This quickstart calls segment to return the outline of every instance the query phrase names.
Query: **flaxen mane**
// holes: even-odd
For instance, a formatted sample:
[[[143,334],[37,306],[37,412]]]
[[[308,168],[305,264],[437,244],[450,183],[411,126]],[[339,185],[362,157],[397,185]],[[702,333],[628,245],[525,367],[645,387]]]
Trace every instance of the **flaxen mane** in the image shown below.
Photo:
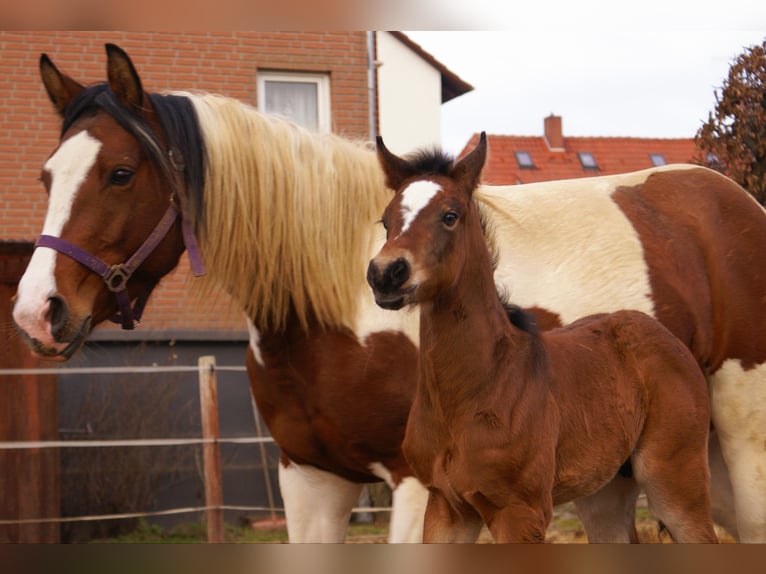
[[[373,228],[390,197],[374,154],[366,146],[331,135],[316,135],[284,119],[266,115],[238,101],[217,95],[184,93],[194,103],[204,141],[206,161],[202,224],[197,226],[201,250],[208,268],[206,284],[226,285],[235,303],[260,325],[278,329],[283,327],[291,307],[305,326],[311,316],[326,326],[352,326],[360,289],[364,289],[364,273]]]

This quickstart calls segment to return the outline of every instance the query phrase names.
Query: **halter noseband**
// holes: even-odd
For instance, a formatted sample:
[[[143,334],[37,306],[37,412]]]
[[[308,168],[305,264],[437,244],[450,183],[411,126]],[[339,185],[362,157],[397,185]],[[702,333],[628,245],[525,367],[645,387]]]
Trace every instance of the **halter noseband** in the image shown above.
[[[127,288],[127,282],[136,270],[154,250],[166,235],[181,213],[172,201],[156,227],[134,254],[123,264],[109,265],[102,260],[70,242],[59,237],[43,234],[38,237],[35,247],[48,247],[68,256],[86,267],[101,277],[109,290],[115,293],[119,311],[109,319],[121,325],[123,329],[133,330],[139,321],[152,289],[143,297],[137,298],[132,308]],[[187,219],[181,216],[183,238],[189,257],[191,268],[195,276],[203,275],[205,271],[192,228]],[[177,168],[177,157],[172,165]]]

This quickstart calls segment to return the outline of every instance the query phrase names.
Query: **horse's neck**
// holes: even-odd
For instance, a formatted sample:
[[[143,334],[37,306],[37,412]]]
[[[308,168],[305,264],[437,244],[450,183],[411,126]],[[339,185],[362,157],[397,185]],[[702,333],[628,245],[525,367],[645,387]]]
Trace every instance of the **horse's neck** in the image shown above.
[[[496,384],[499,374],[520,367],[528,353],[522,352],[529,344],[527,335],[511,324],[496,292],[489,256],[482,251],[477,257],[471,258],[458,281],[450,288],[443,291],[432,301],[421,305],[421,373],[422,391],[428,393],[434,401],[440,403],[442,410],[451,410],[450,404],[457,408],[468,398],[478,395]]]

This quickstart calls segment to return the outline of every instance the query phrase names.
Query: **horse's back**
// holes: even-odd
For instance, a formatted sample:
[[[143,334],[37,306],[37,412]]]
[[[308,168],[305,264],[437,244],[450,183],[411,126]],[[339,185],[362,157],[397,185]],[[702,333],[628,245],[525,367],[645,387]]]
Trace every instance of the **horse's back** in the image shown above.
[[[578,396],[598,418],[598,410],[605,417],[622,418],[624,424],[633,429],[635,439],[650,412],[675,413],[680,420],[682,413],[691,420],[701,418],[704,422],[709,419],[706,380],[694,357],[686,346],[657,320],[640,311],[624,310],[618,312],[588,316],[566,326],[542,334],[548,352],[553,389],[565,409],[574,404],[571,397]]]
[[[733,181],[705,167],[682,165],[647,170],[627,174],[498,188],[483,186],[478,198],[488,206],[488,217],[498,250],[496,277],[518,305],[547,310],[561,325],[594,313],[634,308],[656,317],[687,345],[700,363],[714,372],[726,358],[738,358],[751,365],[766,361],[766,297],[766,274],[757,271],[766,267],[766,214],[753,198]]]

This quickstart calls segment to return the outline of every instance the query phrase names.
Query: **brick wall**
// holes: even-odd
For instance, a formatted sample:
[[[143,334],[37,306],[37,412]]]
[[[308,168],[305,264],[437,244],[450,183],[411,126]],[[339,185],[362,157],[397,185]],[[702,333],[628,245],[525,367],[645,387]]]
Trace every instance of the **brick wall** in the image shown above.
[[[41,230],[47,199],[37,179],[42,165],[57,143],[59,123],[39,78],[38,62],[41,52],[47,53],[60,70],[85,83],[105,81],[105,42],[119,44],[130,55],[146,90],[156,92],[174,89],[192,89],[221,93],[252,104],[256,103],[257,69],[331,73],[331,112],[333,131],[351,138],[369,138],[366,36],[364,32],[312,33],[201,32],[196,33],[102,32],[18,32],[0,31],[0,199],[0,240],[33,240]],[[230,309],[225,296],[200,303],[189,290],[191,278],[185,256],[178,269],[161,283],[146,311],[142,330],[173,330],[242,329],[243,323],[238,311]]]

